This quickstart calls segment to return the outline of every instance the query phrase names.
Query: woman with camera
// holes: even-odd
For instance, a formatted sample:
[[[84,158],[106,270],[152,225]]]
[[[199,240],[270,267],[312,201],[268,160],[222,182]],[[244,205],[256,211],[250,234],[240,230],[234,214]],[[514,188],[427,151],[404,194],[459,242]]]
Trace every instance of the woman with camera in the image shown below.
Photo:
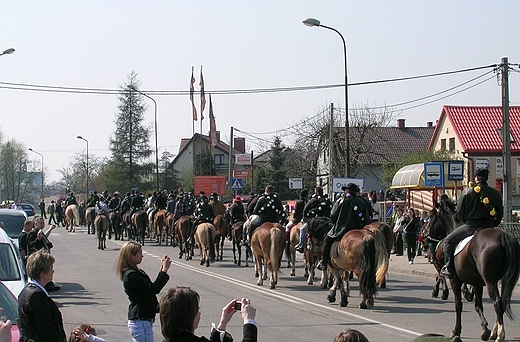
[[[228,323],[236,311],[240,311],[242,317],[244,322],[243,331],[243,342],[257,342],[257,327],[254,319],[256,314],[256,309],[250,305],[249,299],[233,300],[226,305],[222,310],[220,321],[218,326],[213,325],[209,340],[205,337],[197,337],[194,333],[199,324],[201,316],[199,303],[200,297],[197,292],[188,287],[175,287],[169,289],[161,299],[159,307],[162,334],[165,338],[164,342],[181,342],[195,341],[230,342],[234,340],[225,330]]]

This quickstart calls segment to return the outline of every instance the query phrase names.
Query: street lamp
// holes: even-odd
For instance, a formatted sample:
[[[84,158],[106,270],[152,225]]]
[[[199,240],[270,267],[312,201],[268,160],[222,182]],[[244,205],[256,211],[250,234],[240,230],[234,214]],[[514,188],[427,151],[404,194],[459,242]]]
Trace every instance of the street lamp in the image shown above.
[[[88,154],[88,140],[78,135],[77,138],[86,142],[86,203],[88,203],[89,199],[89,188],[88,183],[89,177],[89,173]]]
[[[156,172],[156,190],[159,191],[159,171],[158,164],[159,166],[158,155],[158,144],[157,123],[157,104],[155,100],[153,98],[137,89],[134,85],[129,85],[128,88],[132,90],[137,92],[153,101],[154,105],[154,119],[155,141],[155,156],[156,162],[155,160]]]
[[[341,33],[337,29],[327,26],[320,24],[319,20],[312,18],[308,18],[302,21],[304,25],[311,27],[320,27],[331,30],[337,33],[341,38],[343,43],[344,63],[344,73],[345,103],[345,141],[346,161],[345,172],[348,179],[350,176],[350,165],[349,132],[349,125],[348,102],[348,89],[347,66],[347,53],[345,40]]]
[[[15,51],[15,49],[13,48],[9,48],[5,50],[1,53],[0,52],[0,56],[14,53]]]
[[[40,153],[36,151],[31,148],[28,149],[28,150],[41,156],[41,173],[42,177],[41,194],[41,198],[44,198],[44,158],[43,154]]]

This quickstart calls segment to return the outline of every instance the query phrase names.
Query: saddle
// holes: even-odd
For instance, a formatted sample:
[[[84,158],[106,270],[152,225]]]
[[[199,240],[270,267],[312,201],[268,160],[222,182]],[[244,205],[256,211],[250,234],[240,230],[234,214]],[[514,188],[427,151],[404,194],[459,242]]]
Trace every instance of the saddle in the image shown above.
[[[472,239],[475,235],[476,234],[473,234],[465,238],[458,243],[455,248],[454,255],[455,256],[461,252]],[[442,240],[438,242],[436,246],[435,251],[436,252],[438,251],[439,247],[443,242],[444,244],[444,239],[442,239]]]
[[[338,248],[340,241],[336,241],[331,245],[330,256],[332,258],[337,258],[339,255],[339,250]]]

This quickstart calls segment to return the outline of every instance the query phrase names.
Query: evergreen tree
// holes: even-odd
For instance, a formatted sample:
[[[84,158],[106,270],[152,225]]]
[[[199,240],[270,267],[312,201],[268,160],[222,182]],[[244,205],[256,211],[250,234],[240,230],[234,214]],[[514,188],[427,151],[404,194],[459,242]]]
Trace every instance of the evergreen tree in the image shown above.
[[[128,77],[126,84],[120,88],[118,111],[116,114],[115,124],[116,128],[110,139],[110,149],[112,153],[112,159],[109,166],[105,171],[105,175],[111,179],[107,182],[112,186],[121,190],[136,187],[142,191],[153,188],[154,181],[153,177],[154,163],[148,160],[154,151],[150,148],[149,139],[151,132],[151,128],[143,126],[144,116],[146,106],[141,94],[133,89],[139,89],[140,83],[135,72],[131,72]]]
[[[286,168],[285,163],[285,158],[284,153],[285,147],[282,143],[281,139],[277,136],[274,140],[272,147],[271,145],[270,168],[270,173],[271,183],[274,187],[276,191],[281,199],[286,199],[290,197],[290,193],[288,185],[288,180]]]

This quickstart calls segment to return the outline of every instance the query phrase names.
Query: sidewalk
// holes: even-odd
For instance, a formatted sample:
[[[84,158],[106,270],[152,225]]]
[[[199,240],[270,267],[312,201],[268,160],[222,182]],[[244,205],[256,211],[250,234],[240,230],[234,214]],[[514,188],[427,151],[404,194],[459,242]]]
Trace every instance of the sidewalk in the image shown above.
[[[394,254],[390,255],[389,272],[394,273],[424,277],[432,279],[432,287],[433,289],[436,273],[436,271],[433,265],[428,262],[428,259],[423,256],[417,256],[414,260],[414,264],[409,264],[406,254],[401,256],[397,256]],[[517,284],[513,294],[514,297],[520,297],[520,282]],[[484,296],[488,296],[486,290],[484,289]],[[451,286],[450,289],[451,292]]]

